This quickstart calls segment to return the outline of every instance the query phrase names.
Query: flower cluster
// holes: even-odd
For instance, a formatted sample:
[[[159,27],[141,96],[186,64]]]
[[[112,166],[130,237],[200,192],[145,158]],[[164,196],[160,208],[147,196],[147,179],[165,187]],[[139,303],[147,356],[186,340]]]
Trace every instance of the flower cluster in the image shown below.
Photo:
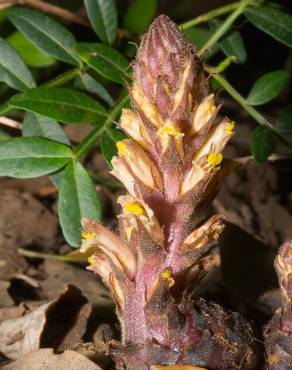
[[[81,251],[91,254],[89,268],[101,276],[104,282],[110,289],[117,305],[117,312],[122,326],[122,345],[112,344],[119,368],[136,369],[148,369],[151,365],[188,364],[213,368],[252,369],[253,357],[251,348],[252,338],[250,327],[235,314],[224,312],[218,305],[208,305],[201,300],[194,309],[186,292],[204,276],[215,263],[208,251],[223,229],[223,217],[215,216],[204,222],[207,210],[217,193],[221,180],[233,165],[231,161],[224,158],[222,153],[227,142],[234,134],[234,123],[227,118],[217,119],[220,107],[216,106],[214,95],[209,93],[207,81],[193,47],[179,29],[164,15],[156,19],[143,39],[133,66],[134,73],[132,86],[128,88],[134,110],[125,109],[121,114],[120,127],[130,138],[117,143],[118,155],[112,159],[112,174],[124,184],[128,194],[117,198],[122,210],[119,216],[120,238],[93,220],[83,220],[84,233]]]

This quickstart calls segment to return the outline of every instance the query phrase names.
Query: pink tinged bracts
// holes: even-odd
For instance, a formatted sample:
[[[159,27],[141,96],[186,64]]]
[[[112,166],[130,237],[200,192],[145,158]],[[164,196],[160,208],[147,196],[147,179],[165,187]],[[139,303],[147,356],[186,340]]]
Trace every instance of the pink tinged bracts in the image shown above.
[[[110,342],[110,352],[115,360],[117,369],[145,370],[150,369],[254,369],[256,365],[253,334],[250,325],[238,314],[224,310],[218,305],[206,302],[202,299],[192,299],[191,291],[216,262],[209,252],[223,230],[224,222],[222,216],[214,216],[206,221],[206,212],[217,192],[228,167],[228,160],[224,160],[223,149],[234,133],[234,123],[226,118],[217,118],[219,108],[216,104],[214,95],[209,92],[208,83],[201,66],[201,61],[184,35],[167,16],[159,16],[153,23],[143,38],[133,65],[133,81],[129,89],[133,110],[123,110],[119,126],[130,138],[117,143],[118,155],[112,159],[112,174],[123,183],[129,194],[117,198],[122,210],[119,216],[120,237],[90,220],[83,220],[84,236],[82,250],[92,250],[90,269],[100,275],[111,291],[117,303],[117,312],[121,325],[121,342]]]

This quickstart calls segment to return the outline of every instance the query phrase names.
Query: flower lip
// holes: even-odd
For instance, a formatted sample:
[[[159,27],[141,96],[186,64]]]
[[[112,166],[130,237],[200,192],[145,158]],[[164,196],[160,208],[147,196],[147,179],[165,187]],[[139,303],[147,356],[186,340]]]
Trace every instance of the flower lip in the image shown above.
[[[119,238],[103,226],[97,223],[93,220],[83,219],[82,224],[85,231],[85,235],[91,234],[93,236],[88,239],[84,238],[81,246],[80,251],[84,253],[88,250],[93,250],[93,254],[96,252],[101,252],[108,257],[118,270],[122,270],[125,269],[129,277],[132,279],[134,278],[136,267],[136,259],[134,255],[127,245]]]

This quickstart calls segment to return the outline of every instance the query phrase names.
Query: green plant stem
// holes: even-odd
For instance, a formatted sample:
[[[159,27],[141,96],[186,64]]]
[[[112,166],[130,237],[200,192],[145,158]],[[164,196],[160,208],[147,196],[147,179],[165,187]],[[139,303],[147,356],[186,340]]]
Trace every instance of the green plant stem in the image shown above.
[[[129,100],[129,96],[127,95],[126,94],[112,110],[109,114],[108,117],[105,122],[101,125],[92,130],[90,134],[76,147],[75,154],[75,158],[78,159],[82,156],[83,156],[89,153],[90,151],[95,145],[98,138],[107,128],[119,115],[123,107],[127,102]]]
[[[253,0],[242,0],[237,7],[222,24],[216,31],[213,35],[201,49],[199,50],[198,55],[200,56],[205,53],[208,49],[212,48],[222,36],[226,33],[237,18],[245,11],[246,7],[250,5],[251,1],[255,1]]]
[[[82,68],[75,68],[71,69],[53,79],[46,82],[41,85],[44,87],[53,87],[63,85],[69,82],[81,72],[82,72]]]
[[[242,1],[239,1],[232,3],[215,9],[210,11],[210,12],[203,14],[195,18],[190,20],[183,23],[178,26],[183,30],[185,30],[191,27],[208,21],[214,18],[231,12],[235,10],[240,6],[241,2]]]
[[[55,260],[63,262],[82,262],[81,260],[77,260],[76,257],[72,256],[70,256],[64,255],[66,256],[49,254],[28,250],[21,248],[19,248],[18,251],[19,254],[23,256],[31,258],[46,259]]]
[[[245,98],[236,90],[234,88],[222,75],[218,74],[211,75],[226,91],[231,96],[254,118],[256,122],[257,122],[261,125],[269,127],[274,133],[274,134],[278,136],[280,140],[286,144],[290,149],[292,149],[292,145],[289,140],[286,139],[267,119],[252,106],[251,106]]]

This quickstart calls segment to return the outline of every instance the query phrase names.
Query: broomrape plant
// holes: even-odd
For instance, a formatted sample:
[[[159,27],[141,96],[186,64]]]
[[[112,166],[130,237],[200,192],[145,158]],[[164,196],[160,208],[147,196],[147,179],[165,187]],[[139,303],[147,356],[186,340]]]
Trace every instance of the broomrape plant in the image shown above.
[[[265,354],[259,350],[250,324],[238,314],[196,296],[194,292],[204,277],[218,263],[211,251],[224,227],[224,217],[217,215],[208,218],[210,205],[218,192],[223,179],[238,163],[223,156],[224,148],[234,134],[236,123],[218,114],[220,108],[209,86],[210,79],[226,91],[259,126],[252,131],[250,139],[251,152],[258,163],[263,162],[274,152],[277,138],[291,153],[291,105],[287,106],[278,122],[271,122],[258,108],[276,98],[290,82],[291,74],[285,69],[272,71],[260,77],[253,85],[245,99],[222,75],[232,62],[245,63],[247,56],[243,39],[235,22],[240,18],[260,30],[287,47],[292,47],[292,17],[282,5],[262,0],[243,0],[229,3],[185,22],[178,27],[166,16],[156,18],[141,42],[131,73],[127,56],[133,56],[127,41],[138,42],[156,14],[157,1],[133,0],[123,20],[123,29],[119,29],[115,0],[84,0],[88,19],[46,2],[9,0],[0,6],[0,89],[1,96],[0,123],[20,130],[23,137],[11,138],[7,132],[0,132],[0,176],[31,178],[48,175],[58,190],[58,212],[64,237],[68,244],[81,250],[89,259],[89,269],[99,275],[112,293],[121,327],[121,341],[110,341],[108,350],[118,369],[141,370],[218,370],[251,369],[292,370],[292,244],[289,240],[281,247],[275,262],[282,298],[281,306],[264,330]],[[101,224],[101,206],[96,188],[82,159],[88,155],[97,143],[118,182],[97,175],[94,180],[114,188],[125,186],[127,194],[117,198],[122,212],[118,215],[120,236],[116,235]],[[69,30],[45,12],[85,27],[92,26],[94,42],[79,42]],[[75,145],[59,123],[65,124],[92,124],[89,134]],[[227,57],[217,66],[212,66],[212,57],[222,51]],[[45,254],[25,250],[24,255],[44,258]],[[31,73],[30,68],[50,67],[45,73]],[[197,52],[181,30],[197,45]],[[74,261],[68,256],[56,256],[65,261]],[[114,126],[122,111],[118,129]],[[132,109],[126,108],[130,97]],[[207,22],[209,27],[196,27]],[[72,67],[64,72],[64,64]]]
[[[111,349],[119,369],[148,369],[153,365],[186,364],[200,366],[209,369],[250,369],[255,367],[254,344],[251,328],[238,314],[224,311],[220,306],[200,300],[192,301],[190,291],[214,264],[210,250],[212,245],[218,238],[224,226],[223,217],[216,215],[205,221],[206,211],[216,195],[221,181],[233,165],[232,161],[224,158],[222,152],[227,142],[234,134],[235,124],[227,118],[217,119],[218,110],[197,56],[192,46],[185,37],[166,16],[160,16],[154,22],[144,37],[133,65],[134,75],[133,84],[128,88],[134,110],[123,110],[120,125],[130,138],[117,142],[118,155],[112,159],[113,173],[125,186],[129,194],[117,198],[123,212],[118,216],[120,228],[119,238],[103,226],[90,219],[83,219],[83,240],[81,251],[91,254],[89,269],[100,275],[114,297],[122,330],[122,343],[111,343]]]

